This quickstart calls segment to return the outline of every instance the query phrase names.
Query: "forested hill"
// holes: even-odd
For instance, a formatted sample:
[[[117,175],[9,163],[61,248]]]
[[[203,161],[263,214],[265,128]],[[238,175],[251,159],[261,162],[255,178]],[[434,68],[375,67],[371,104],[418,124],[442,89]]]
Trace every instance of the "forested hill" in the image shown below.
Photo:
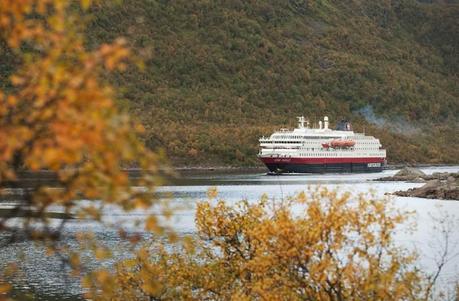
[[[135,51],[144,61],[144,69],[131,67],[125,72],[109,79],[119,88],[121,102],[144,123],[147,129],[146,142],[151,148],[164,148],[175,165],[255,165],[259,136],[268,135],[275,129],[295,126],[296,116],[304,115],[315,121],[327,114],[333,123],[344,117],[352,119],[355,129],[379,137],[387,149],[389,162],[459,163],[459,5],[457,1],[425,1],[403,0],[381,1],[345,0],[273,0],[261,1],[229,0],[225,1],[191,0],[124,0],[99,2],[90,12],[87,31],[88,48],[121,36],[126,37]]]

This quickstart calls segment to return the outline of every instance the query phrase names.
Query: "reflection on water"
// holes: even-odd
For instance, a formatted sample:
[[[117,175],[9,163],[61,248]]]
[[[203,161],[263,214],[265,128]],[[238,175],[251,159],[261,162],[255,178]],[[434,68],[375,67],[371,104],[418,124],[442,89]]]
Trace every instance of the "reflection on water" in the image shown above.
[[[181,234],[194,233],[194,209],[197,201],[206,199],[207,188],[217,186],[219,193],[219,197],[231,203],[244,199],[255,201],[265,194],[272,198],[278,199],[287,197],[301,191],[319,186],[325,186],[332,189],[337,187],[344,191],[350,191],[355,193],[373,191],[379,196],[398,190],[402,190],[423,185],[418,183],[388,182],[376,182],[371,180],[384,176],[395,174],[397,170],[387,170],[382,173],[370,174],[317,174],[272,176],[261,173],[257,174],[234,174],[187,176],[173,185],[160,187],[159,191],[161,195],[170,196],[172,205],[181,208],[176,210],[173,217],[167,223]],[[78,299],[82,290],[78,279],[68,276],[59,259],[54,256],[46,256],[44,249],[29,242],[21,241],[0,249],[0,270],[6,262],[17,261],[17,256],[23,253],[25,259],[19,262],[23,272],[16,277],[17,289],[39,291],[43,296],[36,295],[37,299],[49,299],[52,295],[59,299]],[[459,202],[412,198],[395,197],[393,200],[396,207],[404,210],[415,211],[418,228],[412,235],[401,231],[395,236],[398,242],[421,253],[421,262],[425,269],[432,269],[433,265],[432,257],[434,252],[429,245],[434,237],[438,237],[433,228],[433,216],[438,216],[441,209],[458,219],[459,215]],[[74,220],[67,224],[64,234],[64,243],[76,248],[77,244],[74,237],[77,232],[90,230],[94,232],[98,240],[114,251],[114,259],[96,263],[87,253],[85,265],[89,270],[102,266],[110,267],[115,260],[129,256],[128,245],[120,242],[115,230],[91,222]],[[139,211],[127,213],[114,208],[107,207],[104,212],[104,220],[109,223],[123,220],[128,231],[142,231],[142,227],[135,224],[134,220],[152,212]],[[443,274],[442,285],[447,285],[448,281],[454,280],[459,270],[459,258],[457,257],[451,261]],[[452,167],[435,167],[422,169],[425,173],[442,172],[459,172],[459,166]],[[459,242],[459,230],[453,233],[452,240]]]

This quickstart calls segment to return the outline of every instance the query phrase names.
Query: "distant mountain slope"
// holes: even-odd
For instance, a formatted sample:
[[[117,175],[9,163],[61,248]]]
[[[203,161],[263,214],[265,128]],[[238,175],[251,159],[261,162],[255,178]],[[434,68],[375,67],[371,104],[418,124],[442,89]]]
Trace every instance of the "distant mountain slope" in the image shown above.
[[[191,1],[187,0],[171,1],[136,0],[117,5],[105,4],[96,9],[88,31],[91,44],[97,44],[123,34],[145,59],[145,71],[132,70],[114,80],[124,89],[122,96],[129,101],[131,110],[140,117],[148,129],[147,143],[152,147],[163,147],[177,164],[252,164],[256,162],[257,140],[260,135],[267,135],[275,128],[294,124],[296,115],[304,114],[314,119],[327,114],[333,121],[344,116],[352,118],[359,128],[382,138],[388,149],[389,161],[458,162],[459,87],[458,82],[459,5],[454,3],[421,3],[406,0],[394,1],[306,1],[300,0],[278,1]]]
[[[297,115],[307,115],[313,120],[328,115],[332,122],[347,116],[354,121],[354,127],[381,138],[387,148],[389,162],[459,162],[459,61],[459,4],[455,1],[424,3],[411,0],[375,1],[349,0],[273,0],[259,1],[125,0],[120,5],[109,1],[99,4],[93,9],[87,32],[89,48],[121,35],[126,37],[146,64],[143,70],[133,68],[111,79],[120,89],[123,102],[147,127],[146,143],[152,148],[163,147],[176,165],[250,165],[256,163],[257,139],[280,127],[293,126]]]

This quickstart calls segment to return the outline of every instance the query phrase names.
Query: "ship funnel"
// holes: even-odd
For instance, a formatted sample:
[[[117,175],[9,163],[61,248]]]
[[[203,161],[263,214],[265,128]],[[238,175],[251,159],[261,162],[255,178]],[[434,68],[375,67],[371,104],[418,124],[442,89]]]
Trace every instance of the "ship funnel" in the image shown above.
[[[324,119],[324,129],[328,129],[329,127],[329,120],[327,116],[325,116]]]
[[[322,121],[319,121],[319,129],[320,129],[324,128],[322,126]]]

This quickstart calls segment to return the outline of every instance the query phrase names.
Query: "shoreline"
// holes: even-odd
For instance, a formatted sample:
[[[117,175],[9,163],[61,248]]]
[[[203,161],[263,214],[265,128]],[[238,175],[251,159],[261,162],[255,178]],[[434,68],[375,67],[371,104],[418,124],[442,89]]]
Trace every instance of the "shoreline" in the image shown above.
[[[269,170],[264,166],[178,166],[176,167],[170,166],[163,169],[166,178],[178,178],[191,175],[233,174],[256,173],[265,173]],[[11,186],[5,185],[4,188],[22,188],[27,187],[27,184],[48,184],[56,181],[56,175],[54,172],[47,170],[34,171],[36,172],[28,171],[23,171],[19,172],[19,182],[22,182],[22,185],[16,186]],[[401,169],[405,167],[426,168],[426,167],[457,166],[459,163],[453,164],[427,164],[421,163],[419,164],[390,164],[385,167],[384,170],[394,170]],[[134,180],[140,176],[143,170],[133,167],[128,168],[123,168],[122,171],[127,173],[130,179]]]
[[[228,174],[239,173],[260,172],[264,172],[268,169],[264,166],[241,167],[235,166],[226,166],[204,167],[196,167],[175,167],[171,168],[179,175],[202,174]]]
[[[249,172],[260,172],[267,171],[267,168],[264,166],[179,166],[177,167],[172,167],[171,169],[180,174],[206,173],[226,173]],[[458,163],[439,163],[431,164],[425,163],[413,164],[409,163],[389,164],[385,166],[384,170],[392,170],[401,169],[405,167],[410,167],[423,168],[428,167],[455,166],[459,165],[459,161]],[[133,168],[131,169],[126,169],[127,172],[140,171],[139,169]]]

